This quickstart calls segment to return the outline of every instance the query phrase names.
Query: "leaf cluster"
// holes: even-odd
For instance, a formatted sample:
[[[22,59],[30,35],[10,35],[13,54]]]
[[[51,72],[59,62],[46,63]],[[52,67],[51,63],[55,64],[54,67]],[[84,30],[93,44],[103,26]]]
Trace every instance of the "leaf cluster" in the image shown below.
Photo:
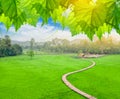
[[[36,22],[37,23],[39,18],[42,18],[43,22],[42,25],[46,24],[48,23],[48,19],[51,18],[53,19],[54,23],[59,22],[60,22],[63,28],[68,27],[73,35],[75,35],[79,33],[85,33],[91,39],[92,39],[94,34],[95,34],[100,38],[102,37],[103,33],[108,32],[110,32],[112,28],[116,29],[117,32],[120,33],[120,0],[0,0],[0,22],[3,22],[6,26],[8,30],[12,24],[13,26],[14,24],[16,31],[24,24],[30,24],[34,26],[36,26]]]

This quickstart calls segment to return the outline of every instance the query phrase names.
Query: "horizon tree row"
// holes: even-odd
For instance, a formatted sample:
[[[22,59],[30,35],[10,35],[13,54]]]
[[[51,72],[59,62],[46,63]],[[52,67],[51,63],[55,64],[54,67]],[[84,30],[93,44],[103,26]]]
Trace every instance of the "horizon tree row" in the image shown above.
[[[20,45],[16,44],[11,44],[11,40],[9,36],[7,35],[6,34],[4,38],[0,38],[0,57],[11,56],[21,55],[23,50],[22,51],[22,47]]]

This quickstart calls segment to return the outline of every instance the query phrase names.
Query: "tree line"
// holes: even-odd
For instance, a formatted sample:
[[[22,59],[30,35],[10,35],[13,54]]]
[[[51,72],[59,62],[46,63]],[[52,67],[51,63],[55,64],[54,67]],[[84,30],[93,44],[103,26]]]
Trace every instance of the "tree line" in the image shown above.
[[[120,54],[120,41],[115,41],[112,36],[108,36],[110,37],[105,38],[107,37],[102,37],[100,41],[100,39],[94,39],[93,41],[86,39],[76,39],[71,41],[64,39],[60,39],[56,38],[51,41],[48,41],[41,44],[35,43],[34,46],[34,50],[42,52],[55,53],[78,53],[82,52],[83,53],[98,54]],[[25,47],[22,47],[26,49],[30,47],[28,46],[24,46]]]
[[[11,40],[9,36],[7,35],[6,34],[4,38],[0,38],[0,57],[10,56],[14,56],[22,54],[22,50],[23,51],[21,46],[17,44],[11,44]]]

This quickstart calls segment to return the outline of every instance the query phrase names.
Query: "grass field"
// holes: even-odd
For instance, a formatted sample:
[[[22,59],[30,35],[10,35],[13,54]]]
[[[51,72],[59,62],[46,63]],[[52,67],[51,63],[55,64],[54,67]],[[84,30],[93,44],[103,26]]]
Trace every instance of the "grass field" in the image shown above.
[[[97,59],[91,59],[94,60],[96,62],[96,66],[93,68],[89,70],[85,71],[81,73],[79,73],[72,75],[69,77],[68,78],[70,82],[80,89],[81,89],[86,92],[92,95],[97,97],[99,99],[120,99],[120,55],[113,55],[109,56],[105,56]]]
[[[0,61],[0,99],[72,99],[75,97],[82,99],[82,97],[75,93],[65,86],[61,80],[62,75],[65,73],[88,66],[91,63],[81,60],[75,59],[71,56],[73,55],[45,55],[41,56],[35,56],[32,61],[29,56],[19,56],[15,57],[1,58]]]
[[[39,56],[35,56],[31,61],[30,57],[26,56],[9,57],[5,58],[0,58],[0,99],[86,99],[72,91],[67,87],[65,86],[61,80],[62,75],[71,71],[72,71],[86,67],[90,65],[90,62],[84,60],[78,59],[73,58],[74,55],[43,55]],[[97,59],[92,59],[97,63],[96,67],[84,72],[75,74],[68,77],[69,81],[75,85],[77,87],[90,94],[95,96],[99,99],[119,99],[120,95],[119,96],[120,90],[120,81],[119,76],[120,78],[120,71],[119,73],[120,67],[120,55],[113,55],[109,56],[105,56]]]

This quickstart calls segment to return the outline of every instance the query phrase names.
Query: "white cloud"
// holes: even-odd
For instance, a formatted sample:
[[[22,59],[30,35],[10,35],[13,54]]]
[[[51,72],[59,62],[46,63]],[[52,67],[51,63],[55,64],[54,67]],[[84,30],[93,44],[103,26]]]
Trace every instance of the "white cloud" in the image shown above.
[[[42,26],[38,23],[36,27],[34,27],[30,25],[27,24],[22,26],[17,32],[15,31],[14,27],[11,27],[8,32],[8,33],[12,40],[23,41],[27,41],[31,39],[32,38],[34,38],[37,42],[41,42],[54,39],[54,38],[58,38],[69,39],[71,38],[71,33],[67,30],[61,31],[63,30],[56,29],[55,26],[46,25],[41,27]]]
[[[48,41],[53,39],[55,38],[66,39],[71,40],[78,39],[82,38],[80,39],[88,39],[86,35],[82,34],[78,34],[78,35],[72,37],[70,31],[68,30],[63,30],[59,29],[54,26],[50,25],[41,26],[41,25],[39,22],[36,27],[34,27],[30,25],[27,24],[22,26],[17,32],[15,31],[14,27],[11,27],[7,33],[4,33],[5,36],[6,34],[10,36],[12,40],[23,41],[27,41],[31,39],[32,38],[36,39],[35,40],[35,41],[40,42]],[[113,30],[112,30],[110,35],[114,37],[116,39],[114,40],[120,41],[120,35],[115,32],[117,31]],[[108,34],[103,35],[106,36],[108,36]]]

